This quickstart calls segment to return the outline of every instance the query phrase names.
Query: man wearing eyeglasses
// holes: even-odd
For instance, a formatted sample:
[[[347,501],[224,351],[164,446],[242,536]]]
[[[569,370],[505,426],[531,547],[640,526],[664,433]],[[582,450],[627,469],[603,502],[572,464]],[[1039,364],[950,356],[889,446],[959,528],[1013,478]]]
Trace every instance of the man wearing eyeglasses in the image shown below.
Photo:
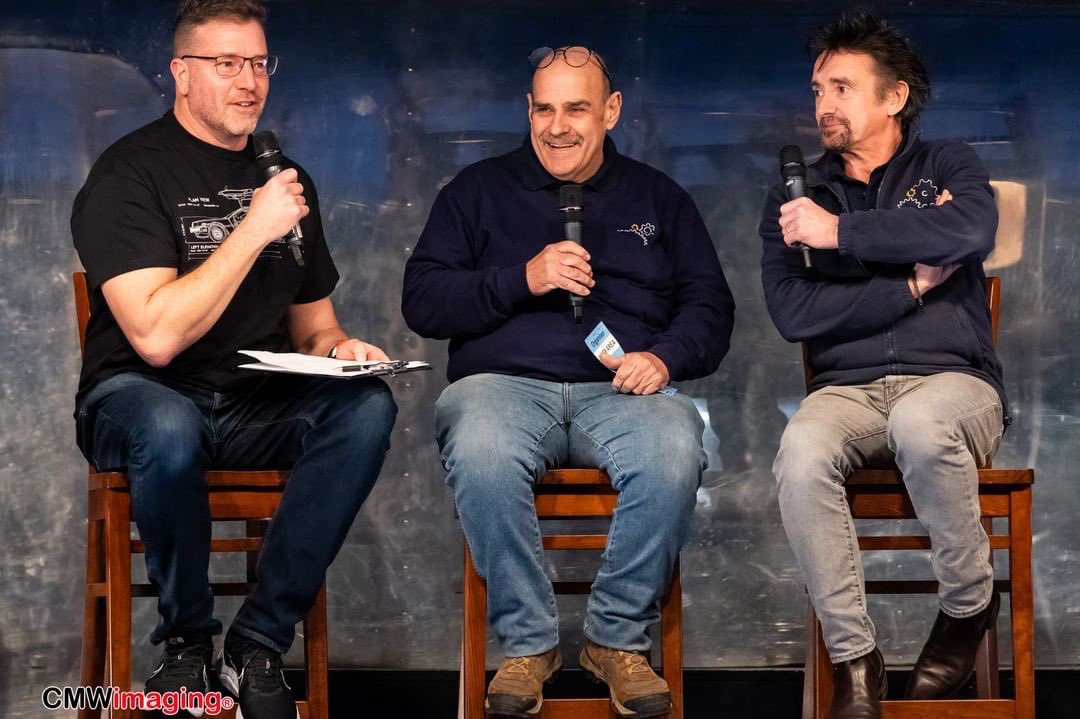
[[[532,487],[549,467],[603,467],[619,493],[601,565],[588,602],[581,666],[608,685],[616,712],[623,717],[656,717],[670,711],[669,687],[649,667],[647,628],[658,620],[658,606],[686,536],[705,462],[701,441],[703,422],[690,399],[667,388],[667,383],[712,374],[729,347],[734,305],[708,233],[689,195],[662,173],[619,154],[607,134],[619,120],[622,101],[601,58],[585,47],[540,48],[530,56],[534,70],[528,101],[530,133],[518,150],[467,167],[441,191],[404,274],[403,311],[408,324],[422,336],[450,339],[449,385],[436,404],[437,437],[457,508],[478,574],[487,579],[489,620],[507,656],[487,690],[487,712],[494,717],[536,717],[542,708],[542,686],[561,665],[555,598],[544,565]],[[582,244],[568,241],[558,210],[562,186],[579,185],[584,206]],[[622,347],[594,356],[585,340],[601,321]],[[582,323],[575,322],[567,293],[584,298]]]
[[[208,580],[210,521],[204,474],[208,468],[293,468],[261,550],[255,584],[226,635],[221,673],[225,687],[237,695],[245,719],[283,719],[297,716],[293,697],[283,678],[281,656],[294,640],[294,625],[308,613],[330,565],[380,470],[397,410],[389,389],[380,380],[347,381],[240,371],[240,349],[291,351],[350,359],[388,359],[379,348],[350,337],[340,328],[329,296],[339,277],[324,240],[315,191],[309,177],[293,163],[267,182],[255,161],[250,138],[263,109],[278,59],[268,54],[263,28],[265,12],[258,0],[188,0],[179,7],[171,66],[177,92],[173,111],[113,144],[95,164],[74,205],[72,220],[73,239],[89,278],[92,308],[76,408],[78,444],[98,469],[127,469],[133,515],[145,548],[148,577],[159,591],[159,621],[150,641],[165,644],[160,664],[145,684],[150,691],[205,691],[215,634],[220,633]],[[302,266],[287,250],[282,238],[298,223],[302,230]]]

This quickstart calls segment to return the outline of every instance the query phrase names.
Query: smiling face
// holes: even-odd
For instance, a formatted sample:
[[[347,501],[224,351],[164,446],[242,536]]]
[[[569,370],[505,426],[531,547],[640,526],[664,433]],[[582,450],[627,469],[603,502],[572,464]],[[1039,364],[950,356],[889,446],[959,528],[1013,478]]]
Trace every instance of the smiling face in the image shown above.
[[[572,67],[560,59],[536,71],[533,77],[532,91],[528,96],[531,144],[543,167],[558,180],[579,183],[590,180],[603,164],[603,143],[607,131],[615,127],[620,116],[622,96],[618,91],[608,94],[604,75],[594,58],[581,67]]]
[[[907,83],[898,80],[893,88],[883,88],[873,58],[867,54],[838,51],[818,57],[814,64],[811,87],[815,100],[815,118],[819,128],[822,144],[826,149],[842,153],[856,153],[874,150],[891,142],[901,131],[898,115],[908,97]]]
[[[268,54],[265,36],[260,23],[253,21],[232,21],[223,19],[208,21],[195,28],[170,65],[176,84],[175,114],[182,126],[201,140],[226,149],[240,150],[245,147],[248,135],[253,132],[264,107],[269,87],[269,76],[255,76],[250,62],[246,62],[240,74],[232,78],[221,77],[216,73],[214,60],[180,59],[179,55],[196,55],[212,57],[227,55],[254,57]]]

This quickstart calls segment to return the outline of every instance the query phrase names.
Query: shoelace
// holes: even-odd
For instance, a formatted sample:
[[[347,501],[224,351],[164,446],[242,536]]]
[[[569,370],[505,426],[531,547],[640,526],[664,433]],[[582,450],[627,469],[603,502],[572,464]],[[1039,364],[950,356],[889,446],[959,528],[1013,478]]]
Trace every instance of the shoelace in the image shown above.
[[[632,676],[636,673],[640,673],[651,674],[651,670],[643,655],[631,652],[619,651],[618,653],[625,663],[627,673]]]
[[[282,656],[253,642],[244,642],[239,649],[244,669],[244,678],[250,682],[252,687],[261,692],[273,692],[282,687],[289,689],[282,672],[283,665]]]
[[[283,685],[287,687],[282,672],[282,661],[280,656],[266,652],[261,652],[262,656],[253,657],[253,661],[249,665],[249,670],[254,670],[251,676],[252,686],[261,691],[275,691]]]
[[[207,649],[199,643],[182,643],[169,640],[166,646],[164,660],[164,666],[161,671],[162,676],[189,678],[197,678],[202,672],[208,661]]]
[[[509,664],[505,669],[504,674],[518,674],[529,675],[529,671],[530,657],[515,657],[510,660]]]

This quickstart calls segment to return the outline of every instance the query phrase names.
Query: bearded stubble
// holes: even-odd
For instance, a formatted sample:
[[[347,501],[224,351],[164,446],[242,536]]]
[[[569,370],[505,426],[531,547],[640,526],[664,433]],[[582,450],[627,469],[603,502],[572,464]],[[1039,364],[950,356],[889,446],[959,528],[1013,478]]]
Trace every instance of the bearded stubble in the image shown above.
[[[826,150],[843,153],[849,150],[852,144],[852,133],[850,125],[846,119],[838,118],[832,118],[830,126],[833,131],[833,134],[826,134],[825,124],[824,120],[819,123],[820,136],[822,145]],[[839,132],[835,131],[839,125]]]

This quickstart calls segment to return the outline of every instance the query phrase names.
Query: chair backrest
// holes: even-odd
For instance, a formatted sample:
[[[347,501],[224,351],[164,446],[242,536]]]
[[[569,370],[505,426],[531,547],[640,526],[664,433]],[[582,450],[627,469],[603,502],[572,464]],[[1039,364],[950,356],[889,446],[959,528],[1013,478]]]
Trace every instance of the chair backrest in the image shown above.
[[[79,271],[72,274],[72,278],[80,351],[81,356],[85,351],[85,337],[90,314],[90,306],[86,272]]]
[[[992,346],[996,348],[998,338],[1001,284],[1001,278],[997,276],[987,276],[986,281],[986,291],[991,320],[991,332]],[[803,341],[801,345],[805,385],[808,391],[813,376],[811,370],[807,343]]]

